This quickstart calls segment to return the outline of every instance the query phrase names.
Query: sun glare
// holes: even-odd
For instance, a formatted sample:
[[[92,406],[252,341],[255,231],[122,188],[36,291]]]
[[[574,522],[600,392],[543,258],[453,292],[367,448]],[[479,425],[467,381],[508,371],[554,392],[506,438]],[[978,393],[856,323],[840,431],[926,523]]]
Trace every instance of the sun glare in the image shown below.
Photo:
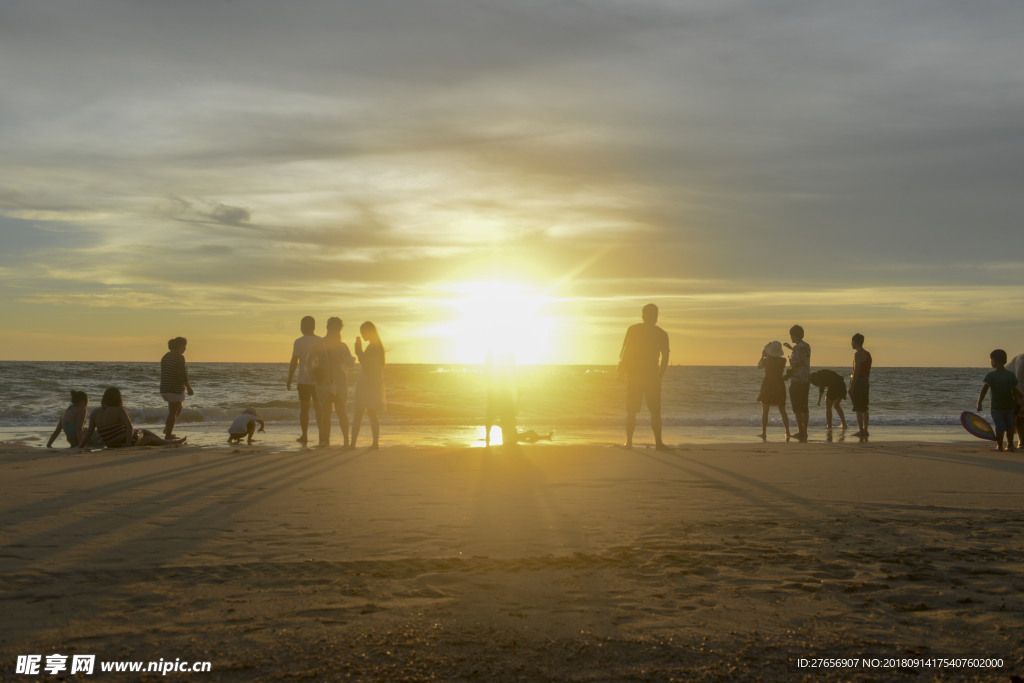
[[[531,364],[543,362],[552,323],[541,314],[546,300],[544,296],[533,293],[526,287],[506,283],[484,282],[465,285],[465,297],[454,301],[463,318],[454,324],[452,331],[459,362],[470,364],[483,363],[489,350],[498,353],[512,352],[518,364]]]

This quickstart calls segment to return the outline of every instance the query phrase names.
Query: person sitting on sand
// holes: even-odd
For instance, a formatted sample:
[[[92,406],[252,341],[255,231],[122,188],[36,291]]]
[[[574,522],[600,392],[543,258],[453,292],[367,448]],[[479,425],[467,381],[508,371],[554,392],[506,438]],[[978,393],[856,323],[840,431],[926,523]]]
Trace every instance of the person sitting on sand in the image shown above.
[[[868,437],[869,407],[869,380],[872,363],[872,355],[863,348],[864,338],[862,334],[858,333],[852,336],[851,347],[855,350],[852,373],[849,388],[849,394],[853,408],[856,414],[859,430],[854,436],[861,437]]]
[[[762,355],[757,367],[764,370],[764,376],[757,400],[762,404],[762,431],[759,436],[766,439],[766,435],[770,406],[774,405],[778,407],[786,432],[787,439],[791,437],[788,416],[786,410],[786,388],[783,376],[786,362],[781,342],[773,341],[765,345]]]
[[[990,353],[990,359],[993,370],[985,376],[983,385],[978,399],[977,410],[982,412],[984,399],[990,388],[992,393],[991,410],[991,415],[998,444],[998,451],[1004,451],[1004,434],[1009,432],[1007,451],[1015,451],[1013,443],[1013,411],[1021,392],[1017,389],[1018,381],[1016,374],[1006,369],[1007,355],[1003,349],[996,349]]]
[[[124,407],[121,393],[118,388],[110,387],[104,392],[101,402],[101,406],[91,413],[87,432],[80,444],[88,444],[94,433],[97,433],[107,448],[118,448],[132,446],[163,445],[173,445],[184,444],[188,438],[172,439],[163,439],[146,429],[134,429],[131,421]]]
[[[370,449],[379,449],[379,426],[378,413],[386,411],[386,392],[384,383],[385,351],[375,325],[368,320],[360,326],[361,337],[355,339],[355,351],[360,366],[355,393],[354,419],[352,426],[351,448],[355,449],[364,411],[369,417],[373,439]],[[363,337],[367,340],[367,346],[364,352],[362,344]]]
[[[485,422],[485,444],[490,446],[492,428],[496,423],[502,430],[502,445],[509,445],[520,442],[534,443],[540,440],[552,440],[553,431],[543,436],[532,430],[520,433],[517,426],[518,402],[518,387],[516,379],[514,354],[508,353],[496,358],[493,352],[489,350],[485,363],[485,375],[487,379],[487,410]]]
[[[642,310],[642,322],[628,327],[620,353],[618,368],[620,376],[626,377],[626,424],[627,438],[624,447],[631,448],[636,424],[636,416],[646,399],[651,416],[651,426],[654,433],[657,450],[671,450],[662,440],[661,389],[663,377],[668,368],[670,348],[668,334],[657,325],[660,309],[652,303],[644,306]]]
[[[253,436],[255,432],[257,423],[259,424],[259,433],[265,433],[265,422],[254,408],[246,408],[242,414],[235,418],[229,428],[229,438],[228,443],[240,443],[243,438],[248,437],[247,445],[253,444]]]
[[[71,448],[77,447],[84,435],[88,403],[88,395],[84,392],[72,390],[70,393],[71,403],[59,419],[55,430],[49,439],[46,447],[51,449],[58,435],[63,431]],[[90,439],[89,445],[96,447],[102,446],[102,442],[97,434]]]
[[[832,413],[833,407],[840,418],[842,430],[848,429],[843,409],[839,404],[847,395],[846,383],[842,376],[830,369],[822,369],[810,374],[809,379],[810,383],[819,388],[819,395],[817,401],[817,406],[821,404],[822,395],[827,391],[826,400],[826,411],[827,429],[832,430]]]

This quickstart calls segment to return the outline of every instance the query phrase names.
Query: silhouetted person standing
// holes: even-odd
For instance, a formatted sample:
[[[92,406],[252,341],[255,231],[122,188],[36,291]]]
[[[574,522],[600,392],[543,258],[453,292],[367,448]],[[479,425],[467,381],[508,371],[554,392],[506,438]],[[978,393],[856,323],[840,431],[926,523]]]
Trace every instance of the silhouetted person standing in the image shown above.
[[[808,437],[810,374],[810,367],[811,347],[804,339],[804,329],[799,325],[794,325],[790,330],[792,344],[782,344],[791,350],[790,369],[787,375],[791,380],[789,392],[791,405],[797,425],[797,438],[804,438]]]
[[[661,382],[669,362],[669,339],[667,333],[657,325],[659,311],[655,304],[647,304],[642,310],[643,322],[629,327],[626,334],[620,354],[619,372],[626,377],[627,438],[625,448],[631,448],[636,424],[636,415],[640,410],[645,399],[651,414],[651,424],[658,450],[669,450],[662,441],[661,396]]]
[[[310,373],[309,358],[311,352],[321,339],[314,334],[315,328],[315,319],[311,316],[306,316],[300,321],[300,326],[303,336],[295,340],[293,347],[293,353],[290,363],[287,384],[287,390],[291,390],[293,376],[296,380],[300,403],[300,425],[302,433],[297,441],[305,445],[308,441],[309,408],[312,401],[318,426],[320,422],[320,402],[318,398],[315,381]]]
[[[863,437],[869,436],[868,426],[869,418],[869,380],[872,363],[872,355],[863,348],[864,338],[863,334],[858,333],[852,336],[851,345],[855,352],[854,357],[852,374],[849,389],[849,393],[858,424],[859,430],[854,436]]]
[[[364,412],[368,415],[373,439],[370,449],[379,449],[379,413],[386,412],[386,391],[384,383],[384,372],[386,357],[380,336],[374,324],[367,320],[360,327],[361,337],[355,337],[355,352],[360,367],[354,397],[354,417],[352,425],[351,448],[355,449]],[[366,349],[363,348],[363,338],[367,341]]]
[[[187,346],[187,340],[182,337],[177,337],[168,341],[168,352],[161,358],[161,374],[160,391],[163,398],[168,404],[168,415],[166,419],[164,434],[166,439],[172,440],[177,438],[173,433],[176,421],[182,410],[186,392],[191,397],[194,393],[189,381],[187,364],[183,355]]]

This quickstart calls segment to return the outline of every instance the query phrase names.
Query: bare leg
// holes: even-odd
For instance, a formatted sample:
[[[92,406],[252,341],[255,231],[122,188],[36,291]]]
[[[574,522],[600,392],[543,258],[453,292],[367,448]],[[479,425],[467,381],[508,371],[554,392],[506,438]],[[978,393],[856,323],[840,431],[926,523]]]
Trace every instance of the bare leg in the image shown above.
[[[658,410],[652,410],[651,419],[652,428],[655,437],[657,450],[671,450],[662,442],[662,419],[659,408]]]
[[[832,416],[833,401],[826,399],[826,415],[827,427],[830,431],[833,426],[833,414]]]
[[[357,440],[361,426],[362,416],[363,418],[364,408],[358,405],[355,408],[352,426],[351,446],[354,450],[356,446]]]
[[[636,424],[636,412],[631,411],[627,411],[626,425],[627,437],[625,445],[626,448],[632,448],[632,442]]]
[[[318,396],[317,400],[312,401],[312,405],[314,412],[315,419],[318,429],[321,429],[321,402]]]
[[[762,403],[762,417],[761,422],[762,430],[759,436],[765,439],[769,415],[770,405],[766,403]]]
[[[164,434],[166,438],[171,438],[176,421],[176,420],[182,409],[183,404],[180,402],[168,402],[168,415],[166,419]]]
[[[149,430],[142,429],[138,439],[135,444],[137,446],[160,445],[172,445],[184,443],[187,437],[179,439],[173,439],[169,440],[161,438]]]
[[[334,402],[335,410],[338,416],[339,422],[344,439],[344,446],[348,448],[350,440],[350,428],[348,419],[346,402]]]
[[[856,412],[856,416],[859,430],[854,436],[869,436],[868,429],[868,412]]]
[[[319,441],[321,446],[330,446],[331,418],[333,403],[333,399],[328,399],[323,401],[317,414],[317,420],[319,435]]]
[[[369,417],[373,441],[370,448],[375,449],[379,448],[379,424],[377,414],[374,409],[367,409],[367,413]]]
[[[301,436],[297,441],[303,444],[308,443],[309,404],[311,402],[308,400],[300,400],[300,420]]]
[[[790,431],[789,418],[784,406],[778,406],[779,410],[786,432],[786,436],[789,437],[791,436]]]
[[[837,414],[841,422],[841,427],[845,430],[847,427],[847,423],[846,419],[845,414],[840,404],[841,399],[838,399],[833,402]]]

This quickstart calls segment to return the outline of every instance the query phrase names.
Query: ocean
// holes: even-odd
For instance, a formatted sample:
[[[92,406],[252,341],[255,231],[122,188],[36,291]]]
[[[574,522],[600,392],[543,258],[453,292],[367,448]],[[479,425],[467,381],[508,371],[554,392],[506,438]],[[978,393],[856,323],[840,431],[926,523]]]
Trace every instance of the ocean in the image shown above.
[[[160,433],[167,409],[159,393],[159,363],[81,362],[4,362],[0,362],[0,440],[22,439],[45,442],[67,404],[69,389],[86,390],[94,407],[108,386],[120,387],[133,423]],[[486,399],[482,366],[460,365],[398,364],[386,367],[388,410],[381,418],[382,444],[481,446]],[[554,443],[621,443],[624,433],[624,385],[613,366],[520,366],[517,370],[521,398],[519,429],[554,433]],[[196,444],[221,444],[226,438],[226,426],[246,407],[255,407],[267,423],[267,434],[256,437],[266,443],[293,444],[298,434],[298,403],[296,391],[286,391],[287,363],[190,363],[190,377],[196,395],[188,399],[175,432]],[[871,434],[876,440],[974,440],[960,425],[960,412],[974,409],[986,368],[898,368],[874,367],[871,378]],[[672,366],[668,369],[663,387],[664,438],[667,443],[756,442],[760,426],[760,405],[755,402],[763,373],[755,367]],[[815,407],[816,388],[811,389],[810,439],[826,440],[824,404]],[[641,413],[635,438],[638,443],[653,443],[647,413]],[[785,437],[776,408],[772,409],[768,439],[779,440]],[[853,433],[857,425],[848,399],[842,403]],[[366,419],[360,441],[370,436]],[[340,433],[335,425],[333,442],[340,443]],[[843,376],[850,368],[834,367]],[[350,413],[354,381],[350,380]],[[844,438],[837,428],[832,438]],[[54,445],[67,446],[62,437]]]

